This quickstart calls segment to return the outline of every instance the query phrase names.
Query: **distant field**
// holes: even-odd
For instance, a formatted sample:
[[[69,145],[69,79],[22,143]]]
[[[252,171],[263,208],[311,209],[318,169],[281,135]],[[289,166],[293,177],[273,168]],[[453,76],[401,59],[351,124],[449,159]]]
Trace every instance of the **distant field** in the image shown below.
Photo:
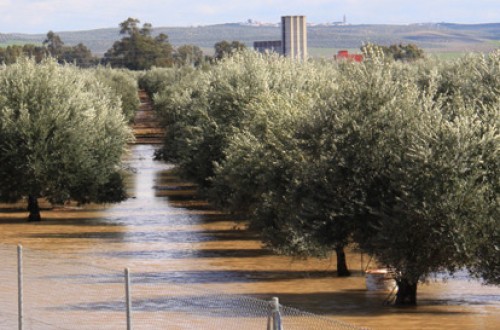
[[[0,47],[5,48],[9,46],[16,45],[25,45],[27,42],[23,40],[7,40],[9,41],[0,42]],[[41,42],[37,43],[29,43],[34,44],[38,46],[43,44]]]
[[[493,40],[489,41],[493,46],[494,47],[495,47],[499,49],[500,49],[500,40]]]
[[[348,52],[354,54],[361,53],[360,49],[352,48],[353,49],[330,48],[319,48],[309,47],[308,49],[310,57],[330,59],[337,54],[339,50],[348,50]],[[457,51],[439,51],[424,49],[426,56],[431,57],[435,57],[439,59],[446,60],[450,60],[457,59],[464,56],[470,52],[461,51],[463,52]]]

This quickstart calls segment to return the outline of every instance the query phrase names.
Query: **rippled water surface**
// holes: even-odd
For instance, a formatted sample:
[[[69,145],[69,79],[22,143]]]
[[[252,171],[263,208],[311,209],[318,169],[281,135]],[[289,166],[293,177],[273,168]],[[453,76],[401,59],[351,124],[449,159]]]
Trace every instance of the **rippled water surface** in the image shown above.
[[[127,162],[135,171],[129,178],[129,191],[131,198],[120,204],[103,206],[93,205],[82,208],[75,206],[47,209],[42,212],[43,222],[35,224],[25,222],[26,212],[13,205],[0,205],[0,243],[13,245],[19,243],[31,249],[46,251],[55,258],[72,258],[76,261],[119,268],[128,267],[135,273],[148,273],[148,280],[190,285],[203,285],[218,292],[249,295],[266,299],[278,295],[282,304],[375,329],[500,329],[500,287],[487,287],[463,277],[419,285],[419,306],[414,308],[395,308],[382,305],[388,292],[366,292],[364,279],[360,271],[362,266],[360,255],[352,252],[348,254],[348,263],[355,275],[348,278],[335,278],[335,260],[295,260],[285,257],[275,256],[261,247],[257,237],[243,230],[245,225],[235,221],[231,216],[212,209],[204,201],[197,198],[194,185],[179,179],[172,170],[173,166],[152,160],[153,146],[138,145],[132,147]]]

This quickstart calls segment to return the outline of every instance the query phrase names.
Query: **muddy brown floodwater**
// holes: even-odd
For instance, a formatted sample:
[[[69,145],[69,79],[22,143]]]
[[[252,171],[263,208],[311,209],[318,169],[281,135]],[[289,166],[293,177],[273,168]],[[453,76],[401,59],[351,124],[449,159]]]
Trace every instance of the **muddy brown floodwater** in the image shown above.
[[[230,216],[212,209],[202,200],[197,199],[194,186],[181,180],[172,173],[173,165],[151,160],[155,147],[148,145],[132,145],[127,161],[135,173],[128,180],[131,199],[116,205],[48,209],[42,212],[43,222],[35,224],[25,222],[26,212],[14,209],[12,205],[0,205],[0,243],[13,244],[22,243],[25,247],[46,251],[56,258],[74,254],[83,261],[150,271],[167,271],[175,276],[178,283],[193,284],[204,284],[219,292],[248,295],[267,299],[272,296],[278,296],[282,304],[373,329],[500,329],[500,288],[483,286],[465,275],[445,281],[434,281],[419,286],[418,296],[419,306],[412,308],[395,308],[382,305],[388,293],[367,291],[361,271],[361,259],[359,253],[349,252],[348,262],[355,275],[349,278],[335,278],[335,257],[330,260],[298,260],[274,255],[262,248],[257,238],[243,230],[244,225],[235,221]]]

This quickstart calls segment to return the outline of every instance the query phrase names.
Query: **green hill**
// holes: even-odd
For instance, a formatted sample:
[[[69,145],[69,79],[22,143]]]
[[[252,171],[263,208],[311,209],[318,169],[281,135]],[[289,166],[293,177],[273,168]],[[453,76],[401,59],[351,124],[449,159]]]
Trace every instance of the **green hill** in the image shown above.
[[[436,24],[388,25],[356,25],[334,26],[318,25],[308,27],[308,44],[311,55],[329,56],[340,49],[358,49],[363,44],[369,42],[385,45],[397,43],[414,43],[428,52],[455,52],[490,51],[500,46],[500,23],[467,25],[461,24],[440,23]],[[216,42],[223,40],[239,40],[251,47],[255,41],[280,39],[280,27],[268,26],[250,26],[242,24],[221,24],[216,25],[193,27],[160,27],[153,30],[154,34],[166,33],[174,46],[185,44],[196,44],[209,53]],[[120,37],[118,28],[110,28],[82,31],[56,31],[67,45],[82,43],[89,47],[95,54],[102,55]],[[16,43],[41,43],[46,35],[8,34],[0,34],[0,45],[6,45]]]

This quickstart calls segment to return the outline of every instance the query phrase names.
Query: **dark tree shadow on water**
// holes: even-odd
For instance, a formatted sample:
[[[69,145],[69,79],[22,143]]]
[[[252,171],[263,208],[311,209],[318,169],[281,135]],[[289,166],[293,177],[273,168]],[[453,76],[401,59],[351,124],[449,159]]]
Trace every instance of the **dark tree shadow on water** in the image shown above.
[[[259,238],[255,235],[243,230],[238,230],[204,230],[182,231],[170,231],[160,232],[156,231],[118,232],[113,232],[87,231],[68,233],[44,233],[30,234],[25,237],[33,238],[86,239],[96,239],[113,243],[152,243],[156,242],[167,243],[193,243],[217,241],[250,241]]]
[[[48,213],[42,213],[42,221],[35,223],[29,223],[40,226],[73,226],[90,227],[101,226],[112,227],[121,226],[148,227],[156,225],[163,227],[185,225],[199,225],[211,223],[228,222],[238,221],[238,217],[228,214],[167,214],[160,212],[152,213],[142,216],[138,216],[134,214],[128,215],[110,216],[105,214],[92,216],[82,213],[82,217],[77,217],[73,214],[67,218],[55,217]],[[27,223],[28,211],[17,211],[15,212],[9,212],[20,216],[5,215],[3,217],[0,212],[0,223]]]

